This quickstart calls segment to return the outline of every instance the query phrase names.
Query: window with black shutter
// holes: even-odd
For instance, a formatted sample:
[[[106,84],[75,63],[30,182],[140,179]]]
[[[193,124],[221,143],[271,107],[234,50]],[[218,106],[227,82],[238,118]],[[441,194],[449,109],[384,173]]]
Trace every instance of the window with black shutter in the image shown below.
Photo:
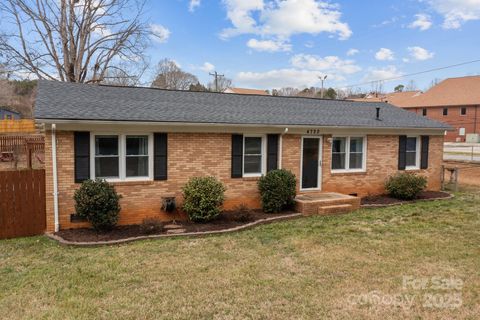
[[[405,170],[406,168],[406,156],[407,140],[407,136],[399,136],[399,145],[398,164],[398,169],[401,170]]]
[[[167,158],[168,152],[168,137],[167,133],[155,133],[154,136],[154,180],[167,180],[168,176],[167,172],[168,168],[167,169],[168,156]]]
[[[81,183],[86,180],[90,179],[90,132],[74,132],[74,169],[75,183]]]
[[[421,159],[420,168],[423,169],[428,169],[429,155],[429,136],[422,136],[421,139]]]
[[[239,134],[233,134],[232,137],[232,147],[231,170],[231,177],[234,178],[241,178],[243,175],[243,135]]]
[[[267,135],[267,172],[278,169],[278,157],[279,139],[279,135],[277,134],[271,134]]]

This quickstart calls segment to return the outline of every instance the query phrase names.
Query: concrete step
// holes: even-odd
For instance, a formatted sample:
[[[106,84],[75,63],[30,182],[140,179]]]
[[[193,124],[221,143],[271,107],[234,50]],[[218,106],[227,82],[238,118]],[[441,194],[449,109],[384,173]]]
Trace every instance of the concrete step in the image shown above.
[[[346,213],[353,211],[355,208],[350,204],[336,204],[338,205],[333,205],[319,206],[318,209],[318,214],[321,215],[332,215]]]
[[[311,193],[305,194],[301,194],[296,197],[296,211],[302,213],[303,215],[328,214],[344,213],[356,210],[360,207],[360,198],[342,194],[329,192],[321,193],[315,194]]]

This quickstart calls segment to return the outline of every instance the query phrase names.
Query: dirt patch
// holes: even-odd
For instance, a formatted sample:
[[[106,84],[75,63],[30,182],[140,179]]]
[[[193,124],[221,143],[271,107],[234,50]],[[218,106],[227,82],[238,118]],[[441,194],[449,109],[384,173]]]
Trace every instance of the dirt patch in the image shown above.
[[[288,216],[293,214],[293,211],[289,211],[278,214],[268,214],[258,210],[250,211],[230,211],[221,213],[215,220],[207,223],[196,223],[189,221],[176,221],[178,228],[184,230],[182,233],[204,232],[224,230],[242,226],[253,222],[269,218]],[[85,228],[77,229],[62,230],[54,234],[68,241],[75,242],[89,242],[112,241],[144,236],[168,234],[168,230],[166,228],[153,233],[146,233],[144,228],[140,225],[130,225],[126,226],[119,226],[109,231],[98,232],[92,229]],[[171,224],[171,222],[166,224]]]
[[[439,191],[423,191],[416,200],[409,201],[396,199],[391,197],[387,195],[369,196],[362,198],[361,205],[372,206],[385,206],[397,204],[408,203],[412,203],[419,200],[427,200],[436,199],[449,198],[452,196],[448,193]]]

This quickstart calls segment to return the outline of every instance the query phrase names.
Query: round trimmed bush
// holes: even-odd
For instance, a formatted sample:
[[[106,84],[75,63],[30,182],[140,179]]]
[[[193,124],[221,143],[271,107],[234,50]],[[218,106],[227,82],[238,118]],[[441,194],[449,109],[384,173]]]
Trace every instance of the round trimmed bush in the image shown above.
[[[277,213],[293,205],[296,194],[296,177],[292,172],[282,169],[269,171],[266,175],[261,177],[258,184],[262,202],[263,211],[267,213]]]
[[[184,198],[183,209],[188,215],[191,220],[195,222],[207,222],[212,220],[220,214],[222,205],[225,198],[224,194],[226,190],[225,186],[218,180],[214,177],[194,177],[189,180],[183,188],[183,196]]]
[[[119,213],[121,209],[119,202],[121,196],[116,193],[115,188],[104,180],[96,179],[98,180],[88,180],[82,183],[81,187],[75,191],[74,197],[76,213],[91,223],[94,229],[99,230],[107,230],[112,228],[117,224],[119,217]]]
[[[389,177],[385,184],[388,195],[394,198],[404,200],[411,200],[416,199],[421,192],[426,188],[427,184],[427,180],[425,177],[421,176],[411,173],[399,173],[395,175],[390,177]]]

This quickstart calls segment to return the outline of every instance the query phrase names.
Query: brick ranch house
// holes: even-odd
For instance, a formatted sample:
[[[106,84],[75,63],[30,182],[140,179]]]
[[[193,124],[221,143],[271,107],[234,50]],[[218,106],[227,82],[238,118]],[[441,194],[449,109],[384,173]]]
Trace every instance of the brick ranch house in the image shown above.
[[[169,221],[171,216],[161,211],[162,195],[173,194],[181,203],[181,187],[193,176],[214,175],[227,186],[225,209],[231,209],[243,203],[255,209],[261,206],[256,182],[260,176],[273,169],[280,168],[291,170],[298,178],[297,189],[299,194],[328,191],[364,196],[383,192],[385,177],[406,170],[428,176],[429,189],[439,191],[444,133],[450,127],[384,103],[363,103],[333,100],[160,90],[156,89],[77,84],[47,81],[40,81],[35,110],[36,120],[46,126],[45,153],[47,208],[47,231],[87,226],[71,220],[74,209],[73,194],[83,180],[99,177],[111,182],[122,196],[121,203],[120,224],[137,224],[147,217],[159,217]]]
[[[465,142],[467,134],[480,134],[480,76],[467,76],[469,77],[450,78],[441,82],[422,94],[417,94],[413,95],[409,98],[397,102],[393,100],[388,100],[388,102],[425,117],[448,124],[456,130],[448,131],[445,137],[445,142]]]

